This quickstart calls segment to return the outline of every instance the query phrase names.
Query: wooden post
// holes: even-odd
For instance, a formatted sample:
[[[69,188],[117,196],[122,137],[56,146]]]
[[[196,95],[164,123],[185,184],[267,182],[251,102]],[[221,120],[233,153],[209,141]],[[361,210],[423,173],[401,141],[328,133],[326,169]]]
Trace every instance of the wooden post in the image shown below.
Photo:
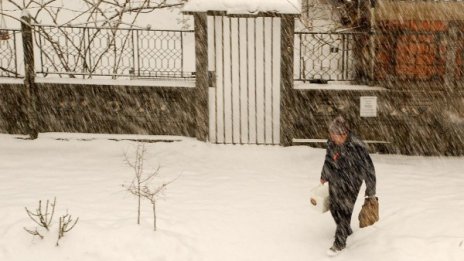
[[[375,16],[376,0],[371,0],[370,3],[370,9],[369,7],[370,13],[370,41],[369,45],[370,53],[369,59],[370,61],[369,80],[369,85],[373,85],[376,79],[375,78],[375,71],[376,63],[375,65],[376,57],[376,36],[377,38],[376,31],[376,20]]]
[[[281,115],[280,120],[280,143],[284,146],[291,146],[294,130],[295,106],[295,99],[293,95],[293,85],[294,63],[294,39],[295,19],[293,15],[283,15],[281,19],[281,76],[280,91],[281,95],[280,108]]]
[[[445,83],[445,87],[451,91],[455,89],[456,83],[456,59],[458,39],[458,28],[456,24],[452,22],[449,22],[448,32],[446,36],[446,60]]]
[[[34,55],[34,49],[31,22],[31,18],[29,14],[23,14],[21,18],[21,25],[24,57],[25,75],[24,83],[25,89],[26,112],[27,118],[27,132],[30,136],[31,139],[36,139],[38,136],[38,121],[36,107],[36,94],[37,94],[35,82]]]
[[[360,1],[357,6],[359,17],[357,17],[358,30],[362,34],[353,34],[353,50],[354,60],[355,80],[362,84],[368,84],[371,76],[371,60],[373,59],[370,45],[372,37],[369,33],[371,32],[371,1]]]
[[[203,141],[208,141],[208,124],[209,119],[208,108],[208,46],[207,23],[207,17],[206,13],[194,13],[195,46],[196,62],[196,94],[193,111],[195,112],[196,118],[196,139]]]

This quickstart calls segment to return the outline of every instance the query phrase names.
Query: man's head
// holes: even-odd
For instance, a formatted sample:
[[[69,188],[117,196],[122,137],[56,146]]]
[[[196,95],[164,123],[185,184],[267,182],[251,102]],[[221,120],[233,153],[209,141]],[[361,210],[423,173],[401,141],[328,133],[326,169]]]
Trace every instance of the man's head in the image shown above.
[[[329,130],[330,138],[336,145],[342,145],[347,139],[350,130],[348,122],[341,116],[338,116],[333,120],[329,126]]]

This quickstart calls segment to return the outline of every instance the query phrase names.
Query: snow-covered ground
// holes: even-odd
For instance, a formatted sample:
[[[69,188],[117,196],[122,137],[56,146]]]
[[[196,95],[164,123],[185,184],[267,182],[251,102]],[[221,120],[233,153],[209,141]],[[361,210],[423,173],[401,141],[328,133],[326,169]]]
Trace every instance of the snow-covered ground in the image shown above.
[[[86,136],[78,140],[79,135],[46,134],[33,141],[0,134],[0,261],[33,260],[119,261],[170,260],[240,261],[327,260],[325,253],[332,242],[335,226],[329,213],[319,214],[311,209],[309,203],[310,189],[317,184],[324,156],[324,150],[300,146],[294,147],[213,145],[189,139],[169,143],[165,142],[148,143],[145,166],[148,171],[161,164],[161,180],[168,181],[182,175],[175,182],[169,185],[164,198],[158,205],[158,231],[153,232],[151,206],[146,201],[143,205],[142,224],[136,226],[136,199],[125,191],[121,185],[131,180],[132,172],[124,163],[123,152],[133,153],[136,143],[125,137],[120,141],[108,140],[106,136]],[[358,229],[357,215],[361,206],[361,199],[358,200],[352,222],[354,233],[349,239],[347,249],[336,260],[414,261],[464,260],[464,158],[432,158],[391,155],[373,155],[378,177],[377,193],[380,199],[381,221],[370,228]],[[35,210],[38,200],[52,199],[55,195],[57,199],[56,217],[68,211],[74,217],[79,217],[79,223],[60,242],[60,246],[55,248],[57,223],[56,218],[50,231],[42,241],[26,233],[22,227],[35,228],[33,222],[27,217],[24,207]]]

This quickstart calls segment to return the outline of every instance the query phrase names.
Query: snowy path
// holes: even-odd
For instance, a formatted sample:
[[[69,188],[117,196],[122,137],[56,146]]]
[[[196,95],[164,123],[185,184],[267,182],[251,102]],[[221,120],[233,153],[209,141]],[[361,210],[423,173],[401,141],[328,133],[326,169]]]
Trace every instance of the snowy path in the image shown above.
[[[158,232],[152,232],[152,215],[149,203],[143,205],[142,226],[136,226],[136,200],[122,189],[121,185],[131,180],[131,169],[124,165],[122,153],[135,150],[135,142],[98,139],[87,141],[77,140],[59,141],[45,135],[34,141],[16,139],[12,136],[0,134],[0,260],[10,261],[23,260],[109,260],[113,261],[176,260],[234,261],[245,260],[326,260],[325,251],[331,244],[335,226],[329,214],[317,214],[310,209],[308,201],[310,189],[317,184],[324,154],[324,150],[305,147],[228,146],[207,144],[187,139],[181,142],[147,144],[146,166],[148,170],[160,164],[163,179],[168,181],[182,173],[181,177],[169,186],[165,194],[165,200],[159,202]],[[402,260],[409,261],[464,260],[464,158],[431,158],[390,155],[373,155],[378,177],[378,194],[381,206],[381,221],[372,227],[360,230],[357,225],[357,216],[361,203],[358,199],[352,223],[355,233],[348,241],[348,248],[336,260],[372,260],[381,261]],[[55,247],[57,223],[42,242],[23,231],[23,227],[35,227],[26,214],[23,207],[35,208],[39,199],[51,199],[57,197],[56,215],[69,213],[81,217],[76,228],[63,238],[60,247]]]

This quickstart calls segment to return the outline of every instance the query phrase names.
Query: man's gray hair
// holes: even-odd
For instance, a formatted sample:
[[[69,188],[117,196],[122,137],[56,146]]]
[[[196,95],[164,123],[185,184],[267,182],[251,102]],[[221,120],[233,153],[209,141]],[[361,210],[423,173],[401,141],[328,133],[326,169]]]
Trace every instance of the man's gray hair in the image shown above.
[[[350,130],[350,128],[348,122],[341,116],[337,116],[331,123],[329,126],[329,133],[339,135],[348,134]]]

